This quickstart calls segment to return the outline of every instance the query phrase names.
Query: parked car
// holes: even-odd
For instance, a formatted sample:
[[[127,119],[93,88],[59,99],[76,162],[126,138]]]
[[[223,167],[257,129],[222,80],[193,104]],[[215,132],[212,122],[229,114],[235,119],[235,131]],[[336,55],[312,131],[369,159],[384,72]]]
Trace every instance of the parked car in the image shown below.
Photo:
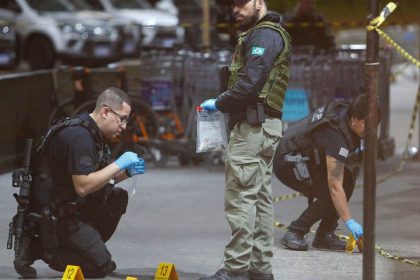
[[[172,0],[160,0],[155,3],[155,7],[158,9],[163,10],[167,12],[176,16],[178,15],[178,9],[175,4],[174,4]]]
[[[78,10],[82,14],[88,18],[94,18],[106,21],[110,23],[113,27],[117,28],[120,33],[121,39],[121,50],[123,55],[127,57],[136,57],[140,54],[142,26],[130,19],[122,17],[118,17],[108,13],[87,1],[83,0],[68,0],[71,5],[70,9]]]
[[[107,22],[102,20],[90,18],[70,8],[66,4],[67,0],[7,0],[5,1],[0,1],[0,16],[14,22],[19,41],[19,47],[22,58],[27,61],[32,69],[44,69],[53,67],[58,60],[70,64],[76,64],[90,66],[94,66],[119,60],[121,58],[120,43],[121,39],[118,30]]]
[[[16,61],[16,36],[15,31],[13,25],[8,22],[4,21],[0,19],[0,69],[10,69],[15,67]]]
[[[143,48],[171,48],[178,44],[182,44],[184,41],[184,28],[180,26],[178,17],[170,13],[155,8],[145,0],[84,0],[98,9],[105,11],[117,17],[130,19],[143,26],[142,35],[142,42],[141,44]]]

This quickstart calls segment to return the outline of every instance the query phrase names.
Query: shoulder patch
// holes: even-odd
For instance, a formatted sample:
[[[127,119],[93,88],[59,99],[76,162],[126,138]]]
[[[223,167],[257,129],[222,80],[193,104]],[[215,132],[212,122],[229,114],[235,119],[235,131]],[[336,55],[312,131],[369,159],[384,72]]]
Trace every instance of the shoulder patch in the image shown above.
[[[265,48],[259,47],[252,47],[251,51],[251,55],[260,56],[262,56],[264,54],[265,50]]]
[[[342,147],[341,148],[339,152],[339,155],[344,157],[347,158],[349,153],[349,150],[346,149]]]

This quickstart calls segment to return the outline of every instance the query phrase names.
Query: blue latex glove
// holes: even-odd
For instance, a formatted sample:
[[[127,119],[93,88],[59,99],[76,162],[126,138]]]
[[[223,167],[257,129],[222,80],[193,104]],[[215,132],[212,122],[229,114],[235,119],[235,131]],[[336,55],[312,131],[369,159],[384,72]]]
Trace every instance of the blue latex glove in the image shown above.
[[[362,226],[353,219],[351,219],[347,221],[346,220],[345,224],[348,230],[352,233],[356,240],[363,236],[363,230]]]
[[[216,106],[216,99],[209,99],[205,101],[199,106],[205,109],[206,110],[210,111],[214,111],[218,110]]]
[[[145,172],[145,163],[143,159],[141,158],[139,158],[139,162],[135,163],[128,167],[126,171],[130,177],[137,175],[142,174]]]
[[[120,169],[120,170],[124,170],[136,163],[139,163],[139,158],[137,154],[132,152],[126,152],[120,156],[115,162]]]

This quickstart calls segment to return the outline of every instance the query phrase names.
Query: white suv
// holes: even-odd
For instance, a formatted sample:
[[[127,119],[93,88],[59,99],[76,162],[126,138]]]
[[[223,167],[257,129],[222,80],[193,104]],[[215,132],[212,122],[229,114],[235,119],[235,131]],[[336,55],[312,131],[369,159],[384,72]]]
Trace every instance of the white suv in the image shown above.
[[[113,27],[117,28],[120,33],[121,37],[121,50],[123,55],[127,57],[137,57],[139,54],[141,45],[142,31],[142,26],[134,21],[130,19],[113,15],[95,7],[88,2],[84,0],[68,0],[68,4],[70,9],[79,11],[79,13],[89,18],[94,18],[106,21],[110,23]]]
[[[78,64],[90,66],[115,61],[121,58],[120,43],[121,39],[118,30],[105,21],[88,17],[80,13],[70,10],[66,0],[6,0],[0,2],[0,17],[14,21],[20,43],[19,47],[22,57],[27,60],[32,69],[42,69],[54,67],[55,62],[59,59],[65,63]]]
[[[177,16],[166,11],[154,8],[145,0],[83,0],[97,9],[105,11],[117,17],[130,19],[143,26],[142,48],[170,48],[177,44],[181,44],[184,43],[184,35],[185,31],[183,27],[179,26],[179,20]]]

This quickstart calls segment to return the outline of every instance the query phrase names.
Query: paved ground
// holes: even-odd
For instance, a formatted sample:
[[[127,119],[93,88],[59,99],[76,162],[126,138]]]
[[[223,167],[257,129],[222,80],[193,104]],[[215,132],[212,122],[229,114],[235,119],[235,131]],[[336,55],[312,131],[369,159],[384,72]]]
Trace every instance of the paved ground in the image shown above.
[[[164,169],[149,169],[145,175],[134,178],[124,184],[131,194],[128,210],[114,236],[108,244],[118,267],[117,272],[105,279],[124,279],[128,275],[144,279],[151,279],[160,261],[174,263],[181,279],[197,279],[201,276],[214,273],[221,263],[223,249],[229,237],[229,228],[224,218],[223,207],[223,168],[206,166],[181,168],[174,162]],[[410,161],[401,173],[378,186],[377,194],[376,229],[376,243],[390,253],[415,260],[420,261],[420,203],[420,185],[418,174],[420,162]],[[358,253],[352,255],[338,252],[322,251],[311,249],[307,252],[288,251],[277,243],[283,232],[276,228],[276,243],[273,262],[275,279],[309,280],[362,279],[362,255]],[[398,165],[400,153],[405,142],[412,108],[418,84],[411,76],[402,76],[392,87],[391,132],[398,146],[396,156],[384,162],[378,162],[378,177],[386,174]],[[13,190],[10,186],[10,173],[0,175],[0,245],[0,279],[18,279],[12,265],[13,256],[12,251],[5,249],[7,237],[8,224],[17,206],[11,196]],[[410,265],[398,262],[376,255],[376,279],[420,279],[420,267]],[[286,224],[293,220],[304,208],[307,202],[302,197],[291,201],[275,203],[275,218]],[[362,221],[363,192],[360,187],[355,192],[350,204],[353,215],[357,220]],[[40,279],[60,279],[62,275],[51,270],[40,261],[35,264]],[[277,180],[273,178],[273,189],[275,196],[292,192]],[[339,233],[348,234],[341,223]],[[313,234],[309,234],[309,240],[313,239]],[[133,195],[133,186],[137,187]]]

